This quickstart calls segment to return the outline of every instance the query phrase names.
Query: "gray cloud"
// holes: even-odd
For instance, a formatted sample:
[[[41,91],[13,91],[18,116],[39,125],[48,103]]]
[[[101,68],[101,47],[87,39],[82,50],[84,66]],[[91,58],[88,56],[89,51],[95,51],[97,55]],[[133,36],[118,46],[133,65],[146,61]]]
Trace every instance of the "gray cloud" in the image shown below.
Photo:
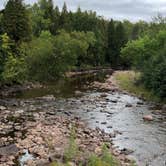
[[[166,0],[66,0],[67,5],[70,10],[75,11],[79,5],[84,10],[92,10],[96,11],[99,15],[103,16],[108,19],[112,18],[121,20],[124,19],[128,19],[132,21],[137,21],[141,19],[147,21],[151,20],[152,17],[158,15],[156,14],[160,12],[162,15],[166,16]],[[63,4],[63,0],[53,0],[56,5],[57,5],[61,8]],[[1,0],[0,3],[0,7],[3,8],[3,4],[8,0]],[[33,3],[37,1],[38,0],[25,0],[26,3]]]

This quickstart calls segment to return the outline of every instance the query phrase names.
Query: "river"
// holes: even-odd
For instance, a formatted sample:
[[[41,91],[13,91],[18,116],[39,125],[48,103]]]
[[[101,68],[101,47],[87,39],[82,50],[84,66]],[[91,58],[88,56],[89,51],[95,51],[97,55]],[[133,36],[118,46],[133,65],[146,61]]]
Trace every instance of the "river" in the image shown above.
[[[14,107],[14,109],[23,109],[29,112],[35,116],[35,112],[47,110],[50,110],[50,113],[54,112],[54,109],[59,110],[63,110],[67,116],[73,115],[81,117],[81,118],[90,128],[94,128],[98,127],[106,132],[110,133],[115,134],[115,138],[113,138],[113,142],[114,146],[121,150],[127,150],[127,153],[133,158],[134,158],[139,166],[166,166],[166,113],[156,109],[154,105],[131,95],[122,92],[114,91],[116,92],[108,91],[102,91],[93,88],[89,88],[89,84],[94,81],[103,81],[105,77],[105,74],[101,74],[99,75],[92,75],[84,77],[79,77],[69,80],[63,80],[59,82],[49,84],[44,88],[35,89],[26,91],[18,94],[14,97],[6,99],[10,103],[17,103]],[[154,121],[148,122],[143,120],[143,116],[149,114],[153,115]],[[50,95],[54,95],[57,101],[44,99],[42,100],[38,98]]]

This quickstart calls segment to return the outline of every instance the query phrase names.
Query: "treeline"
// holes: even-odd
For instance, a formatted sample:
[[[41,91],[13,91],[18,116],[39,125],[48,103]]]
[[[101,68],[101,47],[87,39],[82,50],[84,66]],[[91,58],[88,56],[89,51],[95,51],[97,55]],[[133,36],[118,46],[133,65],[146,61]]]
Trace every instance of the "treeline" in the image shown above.
[[[161,17],[150,23],[140,21],[136,23],[132,23],[128,20],[120,21],[112,20],[107,20],[102,17],[97,16],[96,12],[90,11],[82,11],[79,6],[76,12],[72,12],[67,9],[66,3],[65,2],[61,11],[58,6],[54,5],[52,0],[40,0],[36,3],[32,5],[25,5],[22,0],[8,0],[8,1],[5,7],[0,13],[0,82],[5,83],[23,82],[26,80],[34,80],[41,81],[54,80],[63,75],[66,71],[79,68],[86,68],[100,66],[109,66],[118,69],[128,68],[133,64],[129,57],[124,56],[120,56],[122,48],[126,45],[129,51],[131,50],[128,45],[132,40],[136,40],[146,35],[156,39],[156,34],[165,29],[165,23],[161,22],[163,18]],[[131,57],[134,57],[135,52],[130,52]]]
[[[1,11],[0,20],[0,47],[1,51],[0,60],[1,65],[0,70],[0,80],[8,83],[17,82],[21,82],[25,80],[54,80],[68,70],[75,68],[87,68],[93,66],[99,66],[110,65],[115,67],[120,64],[120,48],[128,41],[123,23],[111,20],[110,22],[102,18],[97,16],[95,12],[89,11],[81,11],[81,7],[75,12],[68,11],[65,2],[61,12],[58,7],[54,5],[52,0],[40,0],[32,6],[23,4],[23,0],[9,0],[6,5],[4,10]]]
[[[160,16],[156,17],[151,27],[141,36],[137,40],[129,41],[123,49],[122,47],[121,53],[121,57],[127,62],[129,67],[130,66],[134,67],[135,70],[140,71],[141,71],[142,75],[141,80],[149,90],[150,90],[155,93],[154,94],[158,96],[164,101],[165,101],[166,97],[166,18],[164,18]]]

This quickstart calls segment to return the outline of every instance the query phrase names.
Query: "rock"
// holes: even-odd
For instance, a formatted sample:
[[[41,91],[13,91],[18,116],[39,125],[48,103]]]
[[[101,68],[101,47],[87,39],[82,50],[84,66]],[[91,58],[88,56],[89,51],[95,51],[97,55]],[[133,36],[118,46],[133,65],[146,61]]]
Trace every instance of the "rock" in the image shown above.
[[[112,126],[107,126],[108,129],[112,128]]]
[[[79,95],[77,96],[82,95],[82,92],[80,91],[75,91],[75,95]]]
[[[55,99],[54,95],[46,95],[48,96],[39,97],[38,99],[46,100],[51,101],[51,100],[55,100]]]
[[[102,150],[100,147],[96,147],[95,152],[97,154],[101,154]]]
[[[20,129],[21,131],[21,127],[22,126],[18,125],[14,127],[14,129],[19,131]]]
[[[117,103],[119,101],[115,100],[109,100],[113,103]]]
[[[153,119],[152,115],[146,115],[142,118],[146,121],[153,121]]]
[[[166,105],[165,103],[162,107],[162,110],[165,111],[166,111]]]
[[[68,162],[67,165],[71,166],[75,166],[77,165],[73,162]]]
[[[107,94],[101,94],[100,97],[103,98],[107,97]]]
[[[125,107],[132,107],[132,104],[128,103],[127,103]]]
[[[134,152],[133,150],[124,148],[124,149],[121,150],[121,154],[123,154],[128,155]]]
[[[101,124],[106,125],[108,123],[106,122],[101,122]]]
[[[6,107],[4,106],[0,106],[0,111],[2,111],[6,110]]]
[[[4,156],[15,155],[17,154],[19,150],[15,144],[13,144],[3,147],[0,148],[0,156]]]
[[[141,101],[138,101],[137,104],[138,105],[142,105],[145,104]]]

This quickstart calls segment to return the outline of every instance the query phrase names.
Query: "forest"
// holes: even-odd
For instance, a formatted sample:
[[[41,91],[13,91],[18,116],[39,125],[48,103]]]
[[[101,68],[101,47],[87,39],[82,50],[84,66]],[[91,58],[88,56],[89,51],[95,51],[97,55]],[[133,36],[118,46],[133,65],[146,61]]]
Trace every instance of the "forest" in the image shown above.
[[[166,162],[166,14],[151,15],[156,11],[166,9],[166,1],[160,0],[154,1],[144,0],[121,0],[113,1],[87,0],[67,1],[60,7],[61,1],[55,0],[34,0],[35,4],[30,0],[5,0],[5,4],[2,8],[3,0],[0,0],[0,11],[0,166],[137,166],[165,166]],[[114,5],[116,12],[107,12],[113,14],[106,18],[106,13],[102,12],[104,16],[100,16],[98,7],[113,9]],[[85,9],[84,2],[91,9],[93,4],[97,12]],[[75,4],[76,10],[71,10],[71,1]],[[123,16],[132,16],[127,19],[119,19]],[[77,2],[83,5],[77,7]],[[131,21],[133,17],[136,21]]]
[[[5,84],[10,85],[18,83],[23,83],[27,81],[37,81],[41,82],[57,80],[59,77],[63,77],[67,71],[92,68],[93,67],[109,67],[120,70],[127,69],[133,69],[141,72],[141,80],[148,89],[152,90],[155,94],[161,98],[166,98],[166,18],[159,15],[153,18],[151,22],[140,21],[135,23],[126,20],[120,21],[112,19],[108,20],[101,16],[99,16],[93,11],[83,11],[79,6],[76,12],[69,11],[65,2],[62,9],[55,5],[52,0],[40,0],[36,3],[32,5],[27,5],[21,0],[9,0],[4,9],[0,11],[0,79],[1,85]]]

